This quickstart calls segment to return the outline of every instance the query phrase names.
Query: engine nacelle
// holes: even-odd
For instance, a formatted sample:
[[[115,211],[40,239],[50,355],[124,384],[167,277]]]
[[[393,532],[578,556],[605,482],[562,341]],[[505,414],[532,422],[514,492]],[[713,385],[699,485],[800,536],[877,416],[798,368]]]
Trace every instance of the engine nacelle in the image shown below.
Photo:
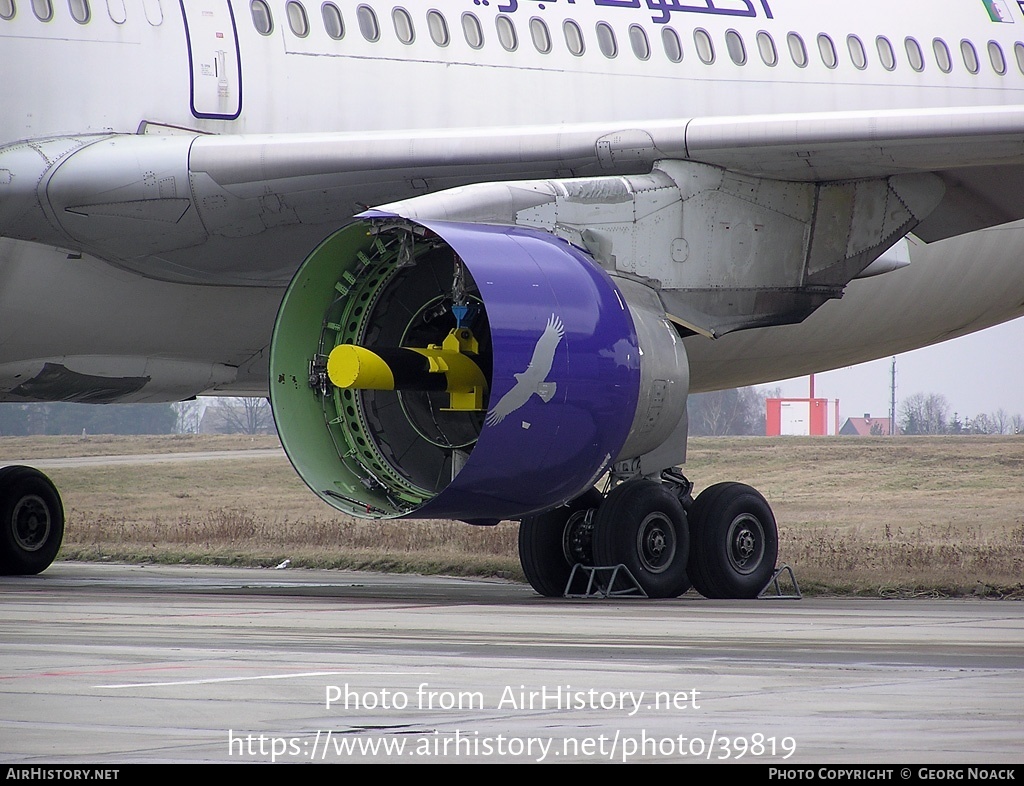
[[[373,210],[328,238],[302,264],[285,294],[275,328],[271,352],[271,399],[282,444],[299,475],[320,497],[338,509],[359,517],[453,518],[482,523],[518,517],[558,506],[587,490],[615,463],[630,460],[646,474],[679,462],[685,454],[685,407],[689,373],[682,344],[652,289],[611,277],[581,250],[541,230],[500,226],[409,220]],[[666,451],[663,443],[671,436],[679,445]],[[662,467],[641,460],[656,455]],[[336,370],[327,373],[332,351]]]

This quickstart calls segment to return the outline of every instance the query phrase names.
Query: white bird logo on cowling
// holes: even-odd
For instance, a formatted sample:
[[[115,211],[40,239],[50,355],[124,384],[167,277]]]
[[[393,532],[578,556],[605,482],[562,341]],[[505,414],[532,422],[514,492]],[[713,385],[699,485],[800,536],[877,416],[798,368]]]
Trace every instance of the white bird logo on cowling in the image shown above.
[[[556,349],[564,335],[564,325],[556,315],[552,314],[548,321],[545,329],[536,344],[531,361],[524,372],[514,374],[517,382],[498,402],[487,415],[485,423],[491,426],[498,424],[508,415],[525,405],[534,392],[546,403],[554,397],[557,387],[557,383],[545,381],[551,370]]]

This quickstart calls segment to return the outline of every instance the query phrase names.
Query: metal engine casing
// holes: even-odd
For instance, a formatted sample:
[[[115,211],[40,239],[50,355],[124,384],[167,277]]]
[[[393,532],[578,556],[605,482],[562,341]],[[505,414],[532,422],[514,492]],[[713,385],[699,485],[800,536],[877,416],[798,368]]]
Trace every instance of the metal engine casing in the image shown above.
[[[328,238],[302,264],[286,293],[277,319],[271,353],[271,398],[282,443],[297,472],[320,497],[341,511],[365,518],[451,518],[483,523],[516,518],[563,504],[589,488],[617,461],[654,456],[667,438],[684,437],[672,455],[685,456],[685,407],[688,372],[681,342],[649,288],[635,282],[613,279],[582,250],[545,232],[529,228],[404,219],[374,210]],[[438,340],[452,325],[450,277],[456,264],[465,266],[467,296],[474,306],[469,324],[482,344],[478,361],[489,383],[486,411],[452,413],[439,394],[339,389],[324,383],[318,364],[335,344],[410,346]]]

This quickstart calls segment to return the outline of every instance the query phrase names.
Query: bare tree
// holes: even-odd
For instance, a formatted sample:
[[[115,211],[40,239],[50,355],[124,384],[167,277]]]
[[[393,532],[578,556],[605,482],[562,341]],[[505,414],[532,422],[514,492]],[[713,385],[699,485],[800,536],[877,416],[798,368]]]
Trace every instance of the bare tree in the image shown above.
[[[994,428],[990,416],[985,413],[978,413],[970,422],[970,426],[969,433],[976,434],[989,434],[994,433]]]
[[[688,400],[688,410],[690,434],[697,436],[743,435],[763,435],[765,423],[765,394],[751,387],[746,387],[691,395]]]
[[[172,407],[176,416],[175,433],[180,434],[195,434],[199,433],[200,420],[202,416],[203,406],[197,399],[191,399],[173,404]]]
[[[944,395],[916,393],[904,400],[901,404],[900,428],[903,434],[943,434],[948,432],[948,425],[949,405]]]
[[[244,397],[227,399],[211,407],[218,424],[216,430],[225,433],[229,433],[253,435],[273,431],[273,418],[268,399],[259,397]]]

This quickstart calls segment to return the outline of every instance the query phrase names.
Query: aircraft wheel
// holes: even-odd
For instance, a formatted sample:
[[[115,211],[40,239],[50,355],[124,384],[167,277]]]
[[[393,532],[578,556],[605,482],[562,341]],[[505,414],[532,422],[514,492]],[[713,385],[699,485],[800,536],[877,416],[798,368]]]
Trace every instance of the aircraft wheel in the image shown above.
[[[761,494],[751,487],[740,483],[728,482],[711,486],[698,495],[691,510],[690,526],[691,546],[688,571],[694,586],[704,597],[723,599],[755,598],[768,582],[774,573],[778,552],[778,535],[776,522],[770,507]]]
[[[34,468],[23,466],[11,466],[0,469],[0,575],[33,575],[45,570],[55,558],[62,542],[64,527],[64,510],[58,491],[48,477]]]
[[[602,496],[594,487],[568,504],[540,514],[526,517],[521,521],[519,531],[519,552],[521,565],[528,581],[539,594],[548,597],[561,597],[564,593],[573,566],[578,563],[592,564],[591,527],[586,514],[600,504]]]
[[[623,483],[611,491],[596,513],[594,531],[594,558],[598,565],[625,565],[650,598],[676,597],[689,590],[690,584],[686,571],[689,548],[689,536],[685,511],[677,497],[659,482],[643,479]]]

